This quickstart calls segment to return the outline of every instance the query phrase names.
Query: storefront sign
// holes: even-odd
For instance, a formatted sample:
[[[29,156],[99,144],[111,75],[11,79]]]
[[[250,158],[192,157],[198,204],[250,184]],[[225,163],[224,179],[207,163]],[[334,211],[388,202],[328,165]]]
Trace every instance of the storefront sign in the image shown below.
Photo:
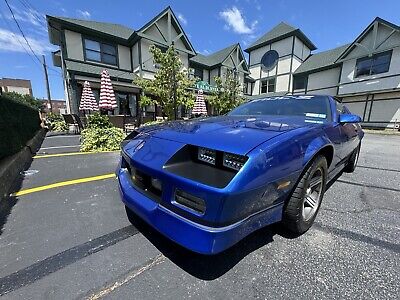
[[[197,83],[196,81],[195,87],[196,89],[201,90],[208,92],[212,92],[217,91],[217,89],[216,87],[211,85],[207,82],[203,81],[198,81]]]

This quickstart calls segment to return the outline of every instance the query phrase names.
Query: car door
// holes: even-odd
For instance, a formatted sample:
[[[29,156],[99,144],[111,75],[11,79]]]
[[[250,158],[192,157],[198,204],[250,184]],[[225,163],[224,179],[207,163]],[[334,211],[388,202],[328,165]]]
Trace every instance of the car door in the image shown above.
[[[343,129],[343,131],[346,137],[345,147],[344,148],[345,152],[345,156],[347,156],[351,154],[357,147],[359,143],[359,132],[361,129],[360,125],[357,123],[347,123],[341,125]],[[352,114],[351,113],[347,107],[343,105],[343,113],[350,114]]]

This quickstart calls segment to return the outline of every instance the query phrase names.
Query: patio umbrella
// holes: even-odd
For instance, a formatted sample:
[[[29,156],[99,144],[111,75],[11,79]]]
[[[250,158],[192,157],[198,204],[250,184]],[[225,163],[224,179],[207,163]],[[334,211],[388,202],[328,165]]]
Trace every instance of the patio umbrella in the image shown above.
[[[79,108],[79,110],[84,111],[88,110],[89,111],[96,111],[98,110],[98,106],[97,105],[96,100],[90,86],[90,84],[87,80],[86,82],[85,80],[83,89],[80,103]]]
[[[100,98],[99,104],[99,108],[105,110],[114,110],[117,106],[117,105],[113,88],[111,82],[110,76],[107,70],[103,69],[101,76]]]
[[[203,90],[199,89],[197,95],[196,99],[192,112],[192,114],[197,115],[207,115],[207,111],[206,106],[204,99]]]

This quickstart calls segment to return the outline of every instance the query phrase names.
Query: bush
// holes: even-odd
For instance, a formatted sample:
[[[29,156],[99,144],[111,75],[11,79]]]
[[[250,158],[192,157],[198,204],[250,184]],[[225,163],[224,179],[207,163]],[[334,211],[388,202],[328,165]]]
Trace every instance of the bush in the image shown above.
[[[4,93],[4,96],[17,102],[19,102],[26,105],[31,107],[37,110],[42,110],[43,106],[43,102],[40,100],[36,98],[29,95],[24,95],[14,92],[6,92],[8,93]]]
[[[21,102],[4,95],[0,95],[0,159],[13,154],[21,150],[40,128],[41,119],[40,119],[38,110]]]
[[[93,127],[82,130],[81,135],[81,151],[83,152],[111,151],[120,149],[120,145],[123,140],[125,135],[122,129],[117,128],[113,127],[105,128]]]
[[[66,131],[68,130],[68,127],[63,118],[61,115],[49,112],[46,116],[46,123],[50,130],[53,131],[57,132]]]
[[[112,128],[113,126],[108,117],[100,114],[98,113],[94,113],[96,114],[90,115],[88,117],[87,124],[87,128]]]
[[[148,126],[161,124],[167,122],[164,120],[158,120],[154,121],[150,121],[143,124],[142,123],[140,127],[143,127]]]

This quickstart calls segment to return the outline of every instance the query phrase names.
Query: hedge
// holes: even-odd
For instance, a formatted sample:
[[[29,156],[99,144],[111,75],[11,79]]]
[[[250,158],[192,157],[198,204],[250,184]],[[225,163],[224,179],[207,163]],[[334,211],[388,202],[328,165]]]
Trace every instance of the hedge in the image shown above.
[[[16,101],[4,95],[0,95],[0,159],[13,154],[21,150],[40,128],[40,123],[41,123],[38,110],[22,103]]]

